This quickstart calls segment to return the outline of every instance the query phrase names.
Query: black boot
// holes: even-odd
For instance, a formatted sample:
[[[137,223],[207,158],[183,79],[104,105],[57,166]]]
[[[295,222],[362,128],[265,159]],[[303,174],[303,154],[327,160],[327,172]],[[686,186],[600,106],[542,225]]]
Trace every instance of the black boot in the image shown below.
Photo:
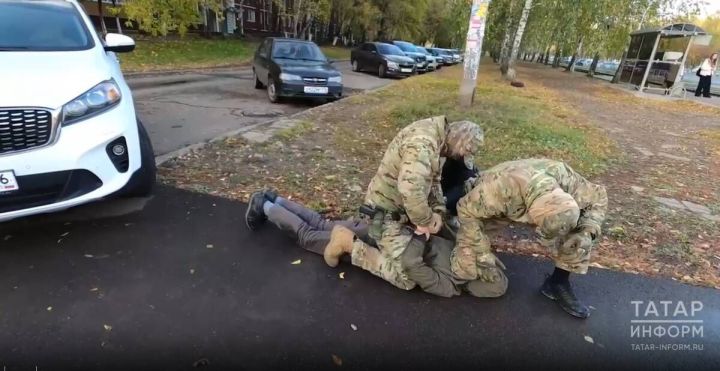
[[[264,197],[269,201],[273,203],[275,203],[278,196],[277,192],[276,192],[272,190],[265,190],[264,193]]]
[[[250,197],[249,202],[245,216],[246,224],[250,230],[256,230],[267,220],[267,216],[265,214],[263,206],[266,199],[263,191],[253,193]]]
[[[558,272],[558,267],[552,276],[548,276],[545,281],[540,290],[542,294],[552,300],[557,301],[564,311],[578,318],[587,318],[590,314],[589,308],[582,303],[580,301],[575,295],[567,277],[567,271]]]

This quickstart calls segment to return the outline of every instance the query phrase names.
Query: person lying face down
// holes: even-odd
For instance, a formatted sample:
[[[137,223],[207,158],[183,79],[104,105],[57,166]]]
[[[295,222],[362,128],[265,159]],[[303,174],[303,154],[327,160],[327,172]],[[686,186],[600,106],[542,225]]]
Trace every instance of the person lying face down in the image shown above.
[[[352,244],[360,244],[364,259],[374,259],[380,256],[379,249],[369,246],[372,242],[368,234],[368,225],[363,221],[335,221],[327,220],[317,213],[299,204],[279,196],[275,192],[264,190],[253,193],[246,215],[246,223],[251,230],[258,230],[267,220],[280,229],[289,233],[296,241],[299,246],[311,252],[324,256],[326,263],[333,267],[339,265],[338,250],[352,254]],[[450,267],[450,255],[454,245],[454,241],[435,236],[426,241],[424,236],[414,236],[399,258],[405,268],[405,274],[426,292],[445,297],[460,295],[465,292],[478,297],[494,297],[501,296],[507,288],[507,281],[500,280],[490,283],[477,280],[468,282],[453,277]]]

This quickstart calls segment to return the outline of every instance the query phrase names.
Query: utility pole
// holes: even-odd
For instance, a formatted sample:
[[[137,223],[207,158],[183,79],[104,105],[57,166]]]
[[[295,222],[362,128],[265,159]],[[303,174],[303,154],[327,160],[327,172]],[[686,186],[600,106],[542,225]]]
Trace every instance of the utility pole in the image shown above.
[[[478,69],[482,55],[482,46],[488,9],[491,0],[473,0],[472,4],[466,43],[464,63],[464,75],[460,86],[459,99],[460,106],[465,108],[469,107],[473,104],[476,89]]]

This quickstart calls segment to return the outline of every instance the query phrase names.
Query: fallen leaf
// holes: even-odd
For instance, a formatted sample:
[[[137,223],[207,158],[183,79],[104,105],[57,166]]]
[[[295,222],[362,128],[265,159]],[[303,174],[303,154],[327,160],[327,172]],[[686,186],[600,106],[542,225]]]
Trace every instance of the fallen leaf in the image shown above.
[[[207,244],[206,247],[207,249],[211,249],[215,247],[214,246],[213,244]]]
[[[47,311],[52,311],[53,307],[52,306],[48,306],[47,309]]]
[[[594,341],[592,337],[585,335],[584,337],[585,341],[590,342],[588,343],[594,344]]]
[[[351,324],[350,327],[351,327],[353,331],[357,331],[357,326],[355,324]]]
[[[112,330],[112,326],[105,324],[103,326],[106,331],[110,331]]]
[[[93,255],[91,254],[85,254],[84,257],[89,258],[93,258]]]
[[[338,356],[334,354],[332,354],[332,357],[333,363],[337,365],[338,366],[342,366],[342,359]]]
[[[4,237],[4,241],[7,241],[11,239],[12,237],[12,235],[7,235]]]
[[[195,270],[194,269],[190,269],[190,274],[194,274],[195,272]]]
[[[69,235],[70,233],[71,232],[67,232],[63,233],[60,237],[65,237]]]
[[[344,279],[345,272],[340,272],[339,274],[339,278],[342,279]]]
[[[95,292],[99,290],[96,286],[95,288],[91,288],[90,290],[91,292]]]
[[[301,264],[302,260],[301,259],[297,259],[299,260],[296,260],[290,263],[293,265],[297,265]]]

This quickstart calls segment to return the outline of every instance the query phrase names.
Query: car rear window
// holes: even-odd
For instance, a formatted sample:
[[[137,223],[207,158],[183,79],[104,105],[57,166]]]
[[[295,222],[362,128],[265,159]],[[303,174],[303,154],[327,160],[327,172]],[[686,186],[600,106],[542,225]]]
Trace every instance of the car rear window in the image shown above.
[[[84,50],[94,47],[94,43],[80,15],[74,6],[68,2],[54,1],[32,1],[0,0],[0,51],[11,51],[15,50],[28,51],[61,51]]]

